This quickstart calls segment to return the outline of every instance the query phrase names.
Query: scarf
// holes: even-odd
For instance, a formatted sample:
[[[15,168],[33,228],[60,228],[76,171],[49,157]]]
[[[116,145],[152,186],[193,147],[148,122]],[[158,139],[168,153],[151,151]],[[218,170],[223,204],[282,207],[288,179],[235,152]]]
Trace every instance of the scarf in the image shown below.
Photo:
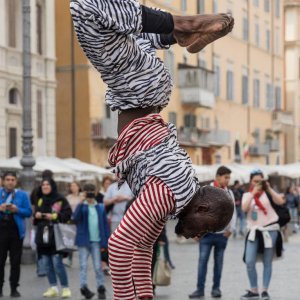
[[[262,210],[265,215],[267,215],[267,211],[263,204],[261,203],[260,199],[261,195],[265,192],[263,191],[262,191],[255,193],[254,196],[255,203],[258,207],[261,211]],[[254,186],[251,186],[249,191],[252,192],[254,188]]]
[[[213,181],[213,186],[219,188],[223,189],[224,191],[225,189],[225,187],[220,186],[216,180]]]

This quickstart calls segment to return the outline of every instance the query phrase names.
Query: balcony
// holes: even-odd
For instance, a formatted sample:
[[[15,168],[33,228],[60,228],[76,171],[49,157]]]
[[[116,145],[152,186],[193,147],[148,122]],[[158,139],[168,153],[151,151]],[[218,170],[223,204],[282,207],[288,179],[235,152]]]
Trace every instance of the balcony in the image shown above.
[[[267,156],[269,153],[270,149],[270,145],[268,144],[255,144],[249,147],[249,155],[254,156]]]
[[[207,135],[207,141],[210,146],[214,146],[218,147],[225,146],[230,144],[231,140],[230,132],[225,130],[213,129]]]
[[[207,136],[207,132],[203,131],[202,130],[197,128],[181,127],[178,131],[178,140],[181,145],[191,146],[198,147],[207,147],[209,146],[206,138]]]
[[[183,104],[191,105],[199,107],[213,108],[215,104],[214,87],[214,74],[213,72],[200,67],[194,67],[183,65],[179,65],[178,73],[179,79],[179,84],[181,100]]]
[[[285,126],[293,126],[294,124],[293,114],[291,112],[281,111],[274,111],[273,114],[272,119],[273,117],[272,130],[275,132],[282,132]]]
[[[216,147],[221,147],[230,144],[230,133],[229,131],[214,129],[210,131],[206,129],[203,130],[198,128],[193,128],[183,127],[178,130],[178,139],[180,143],[180,144],[188,146],[207,147],[213,146]]]
[[[269,150],[271,151],[278,152],[280,149],[280,144],[278,140],[269,140],[265,142],[269,145]]]
[[[114,141],[116,140],[118,135],[117,132],[117,121],[113,118],[103,118],[102,120],[93,122],[92,124],[91,133],[91,138],[96,141],[105,140],[110,140]]]

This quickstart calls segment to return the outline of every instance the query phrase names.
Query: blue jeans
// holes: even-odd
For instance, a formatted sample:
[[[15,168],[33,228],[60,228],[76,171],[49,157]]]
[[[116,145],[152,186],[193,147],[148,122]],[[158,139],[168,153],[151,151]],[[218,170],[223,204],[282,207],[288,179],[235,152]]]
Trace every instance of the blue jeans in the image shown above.
[[[97,287],[102,286],[104,286],[104,277],[103,272],[101,266],[101,257],[100,246],[99,242],[90,242],[90,245],[87,247],[78,247],[79,254],[80,274],[80,284],[81,288],[88,285],[87,282],[87,264],[89,255],[91,254],[92,258],[93,265],[96,277],[96,279]]]
[[[239,229],[240,227],[239,231],[240,233],[244,233],[245,223],[245,214],[242,210],[240,206],[238,206],[237,208],[236,206],[237,222],[239,219]],[[237,229],[237,226],[236,227]]]
[[[250,284],[251,289],[257,289],[258,287],[257,279],[256,262],[258,247],[258,238],[256,238],[254,242],[248,240],[246,244],[246,251],[245,260],[247,268],[247,272]],[[272,264],[274,248],[275,243],[278,235],[278,231],[269,231],[273,244],[273,248],[264,248],[263,259],[263,289],[268,289],[271,278],[272,270]]]
[[[57,286],[57,277],[58,277],[62,288],[68,287],[68,279],[66,271],[62,261],[63,258],[61,254],[57,254],[53,255],[43,255],[44,265],[45,266],[48,279],[50,286]]]
[[[218,289],[220,288],[220,284],[223,265],[224,252],[226,248],[228,239],[223,234],[209,233],[202,238],[199,243],[199,251],[200,253],[198,265],[198,270],[197,291],[204,291],[207,271],[207,266],[211,251],[214,246],[214,264],[213,281],[213,285],[212,290]]]

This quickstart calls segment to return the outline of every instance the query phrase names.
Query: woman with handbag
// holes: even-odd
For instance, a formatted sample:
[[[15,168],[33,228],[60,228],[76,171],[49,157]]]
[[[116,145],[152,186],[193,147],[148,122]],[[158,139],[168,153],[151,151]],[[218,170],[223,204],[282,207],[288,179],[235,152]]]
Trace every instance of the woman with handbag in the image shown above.
[[[36,239],[35,239],[38,251],[42,256],[46,269],[48,279],[50,286],[42,296],[49,298],[52,297],[57,297],[58,295],[57,276],[59,279],[62,289],[61,298],[71,298],[71,292],[69,288],[67,273],[62,261],[63,257],[66,256],[66,253],[57,251],[56,248],[54,233],[54,223],[66,223],[71,220],[72,212],[71,208],[65,197],[61,195],[57,192],[55,182],[51,179],[43,179],[38,194],[38,199],[35,205],[35,213],[34,224],[37,226]]]
[[[275,205],[281,205],[285,202],[284,197],[272,189],[269,183],[263,180],[264,176],[262,171],[256,168],[250,175],[250,188],[249,192],[243,194],[242,201],[242,209],[247,215],[247,228],[248,232],[246,237],[244,259],[247,266],[247,273],[251,289],[239,299],[244,300],[250,299],[255,300],[269,300],[268,288],[271,279],[273,255],[276,250],[276,256],[281,256],[282,244],[282,239],[280,231],[280,219],[274,208]],[[260,254],[261,256],[264,268],[263,275],[263,289],[260,297],[258,289],[256,266],[256,261]]]

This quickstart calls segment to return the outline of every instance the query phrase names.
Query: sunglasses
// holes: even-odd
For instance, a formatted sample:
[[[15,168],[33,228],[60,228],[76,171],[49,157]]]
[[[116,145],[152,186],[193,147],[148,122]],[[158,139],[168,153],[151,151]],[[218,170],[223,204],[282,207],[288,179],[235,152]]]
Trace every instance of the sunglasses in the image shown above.
[[[257,169],[252,170],[250,174],[252,175],[256,175],[263,174],[262,170],[257,168]]]

